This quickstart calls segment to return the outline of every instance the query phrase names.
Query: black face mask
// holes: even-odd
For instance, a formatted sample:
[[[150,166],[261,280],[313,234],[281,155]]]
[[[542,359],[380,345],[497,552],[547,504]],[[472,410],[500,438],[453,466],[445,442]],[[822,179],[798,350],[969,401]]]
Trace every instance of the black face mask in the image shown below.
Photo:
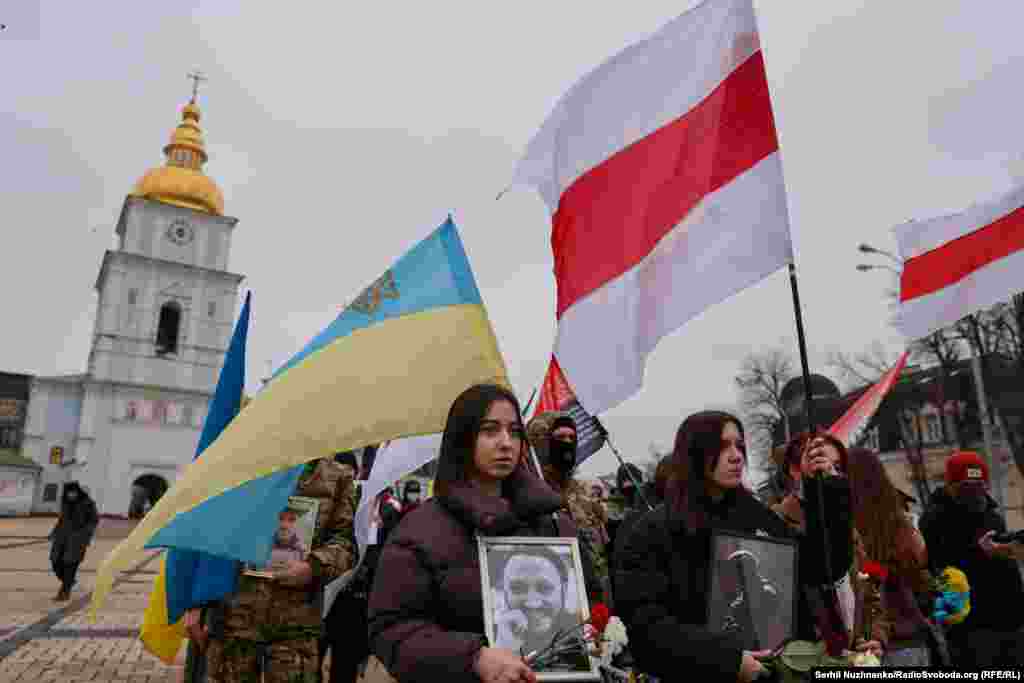
[[[958,501],[967,511],[975,514],[984,512],[987,508],[987,500],[985,496],[971,495],[973,496],[959,496]]]
[[[574,468],[576,459],[576,446],[575,442],[567,442],[554,439],[549,440],[549,458],[551,465],[564,474],[568,473]]]

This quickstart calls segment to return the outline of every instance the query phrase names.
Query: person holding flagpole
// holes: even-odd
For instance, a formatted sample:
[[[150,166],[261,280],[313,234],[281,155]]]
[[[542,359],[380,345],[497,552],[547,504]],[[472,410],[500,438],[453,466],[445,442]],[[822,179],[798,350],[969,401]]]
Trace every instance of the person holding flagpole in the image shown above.
[[[839,609],[848,637],[844,646],[871,653],[881,660],[884,655],[884,646],[890,634],[890,622],[879,597],[859,578],[864,561],[881,559],[864,555],[865,546],[855,523],[856,515],[852,501],[851,483],[848,477],[850,456],[842,441],[831,433],[815,434],[805,432],[797,435],[786,446],[782,469],[786,478],[788,493],[772,508],[796,534],[808,534],[808,511],[818,509],[817,499],[822,493],[813,482],[819,472],[823,473],[822,484],[826,498],[841,501],[842,524],[829,527],[829,546],[840,551],[833,550],[832,564],[838,574],[834,587]],[[870,639],[861,637],[869,621]]]

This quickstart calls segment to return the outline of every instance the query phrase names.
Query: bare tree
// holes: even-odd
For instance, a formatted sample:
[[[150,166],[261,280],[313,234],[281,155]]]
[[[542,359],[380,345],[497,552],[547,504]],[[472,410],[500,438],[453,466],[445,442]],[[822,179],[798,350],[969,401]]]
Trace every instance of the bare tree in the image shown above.
[[[1018,369],[1018,376],[1024,376],[1024,358],[1014,357],[1017,343],[1015,335],[1019,335],[1019,324],[1024,316],[1024,302],[1019,294],[1011,298],[1010,302],[998,304],[992,308],[967,316],[956,323],[955,329],[979,356],[983,373],[988,377],[993,376],[990,370],[990,360],[993,356],[1012,361]],[[1005,430],[1003,414],[1010,407],[998,390],[993,392],[994,387],[986,386],[989,402],[990,416],[1004,433],[1008,446],[1018,470],[1024,475],[1024,436],[1019,431]]]
[[[960,409],[959,392],[955,390],[953,377],[962,358],[964,349],[962,341],[957,335],[949,330],[940,330],[914,343],[916,355],[937,365],[939,372],[938,381],[934,382],[931,388],[931,398],[939,411],[941,428],[944,439],[955,444],[958,448],[962,446],[960,432],[962,417]],[[952,403],[952,425],[947,420],[947,406]],[[954,398],[953,402],[948,401],[951,394]],[[948,428],[952,426],[952,434]]]
[[[782,423],[786,440],[790,438],[790,428],[789,419],[782,401],[782,392],[787,383],[795,377],[793,357],[781,348],[749,353],[743,360],[734,381],[739,391],[739,405],[747,430],[748,447],[752,453],[760,454],[763,469],[770,471],[773,465],[770,459],[774,429]]]
[[[880,342],[876,341],[864,351],[853,353],[838,351],[833,351],[828,354],[826,360],[826,366],[836,371],[847,389],[873,384],[879,380],[887,371],[891,369],[898,359],[898,354],[894,354],[887,349]]]

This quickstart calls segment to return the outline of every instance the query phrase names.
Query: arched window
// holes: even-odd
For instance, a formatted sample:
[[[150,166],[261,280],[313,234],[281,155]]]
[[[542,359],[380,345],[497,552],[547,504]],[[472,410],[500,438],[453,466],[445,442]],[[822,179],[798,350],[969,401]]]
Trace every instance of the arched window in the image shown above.
[[[176,354],[178,350],[178,342],[181,318],[181,308],[176,302],[168,302],[161,307],[159,316],[156,343],[156,355]]]

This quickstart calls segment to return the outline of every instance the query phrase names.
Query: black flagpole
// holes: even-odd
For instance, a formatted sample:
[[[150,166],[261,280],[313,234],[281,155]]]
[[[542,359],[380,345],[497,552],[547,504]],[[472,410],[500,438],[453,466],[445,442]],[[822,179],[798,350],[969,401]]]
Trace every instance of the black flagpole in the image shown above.
[[[813,414],[813,397],[805,335],[802,316],[802,312],[797,281],[795,264],[791,261],[788,266],[792,293],[798,342],[805,396],[804,408],[807,430],[813,432],[814,427]]]
[[[795,265],[791,260],[788,266],[789,270],[803,380],[804,388],[804,407],[805,417],[808,433],[813,436],[815,427],[813,416],[813,395],[804,328]],[[818,514],[822,528],[825,572],[826,574],[824,587],[828,594],[832,592],[832,574],[830,547],[824,501],[824,479],[822,474],[818,473],[815,478],[818,489]]]

